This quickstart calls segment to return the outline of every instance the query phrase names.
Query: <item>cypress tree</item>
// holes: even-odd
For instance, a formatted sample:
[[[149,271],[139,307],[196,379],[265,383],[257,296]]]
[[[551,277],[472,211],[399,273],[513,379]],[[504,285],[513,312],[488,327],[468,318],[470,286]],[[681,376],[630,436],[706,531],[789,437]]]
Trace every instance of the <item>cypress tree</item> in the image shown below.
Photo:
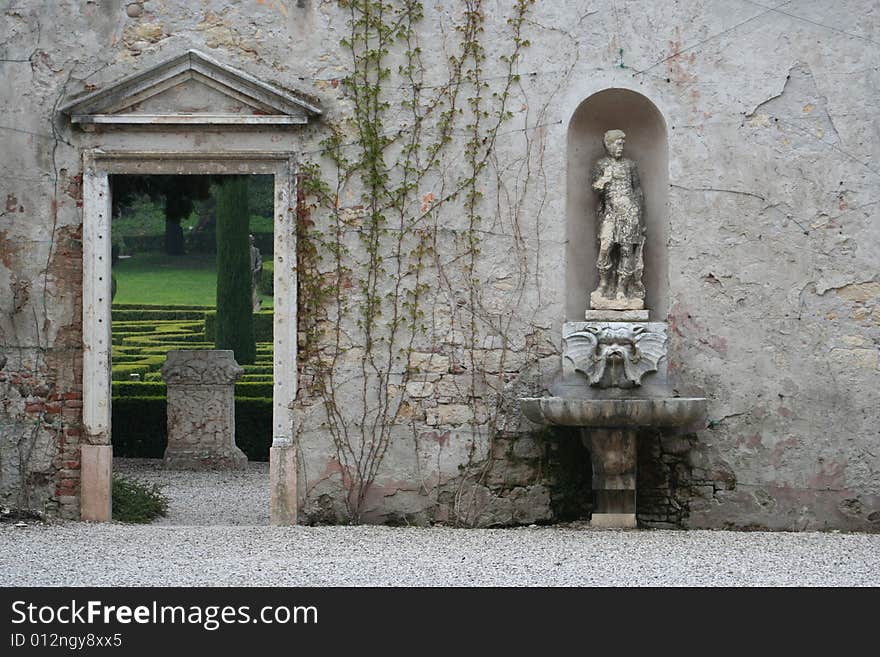
[[[238,364],[254,364],[256,357],[256,347],[254,334],[252,304],[252,283],[249,234],[248,176],[224,176],[218,190],[216,206],[217,284],[217,314],[215,348],[220,349],[232,349]]]

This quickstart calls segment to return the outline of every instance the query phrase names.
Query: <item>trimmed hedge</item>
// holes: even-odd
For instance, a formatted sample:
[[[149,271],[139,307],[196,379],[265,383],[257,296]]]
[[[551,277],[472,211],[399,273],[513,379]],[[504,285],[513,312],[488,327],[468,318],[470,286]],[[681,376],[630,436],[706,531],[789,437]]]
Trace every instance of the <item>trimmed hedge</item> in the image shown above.
[[[127,336],[123,340],[123,344],[143,344],[144,346],[151,345],[171,343],[206,343],[204,333],[166,333],[136,334]]]
[[[114,397],[112,399],[112,443],[114,456],[136,458],[162,458],[167,444],[167,413],[165,397]]]
[[[144,354],[140,352],[137,348],[127,347],[123,347],[114,345],[112,348],[112,357],[115,364],[117,356],[138,356],[142,357]]]
[[[125,310],[114,307],[111,310],[111,317],[114,322],[136,321],[185,320],[202,320],[206,311],[202,310],[187,310],[145,309]]]
[[[154,325],[153,330],[158,334],[181,333],[188,333],[204,335],[204,321],[194,321],[192,322],[164,322]]]
[[[114,336],[119,335],[140,335],[179,333],[203,333],[204,321],[168,321],[162,320],[150,322],[140,321],[114,322],[112,329]]]
[[[260,311],[253,314],[254,330],[255,339],[258,343],[263,342],[267,342],[271,343],[273,339],[273,331],[274,315],[272,310]],[[207,311],[204,317],[204,330],[205,340],[212,342],[216,340],[216,311]]]
[[[155,304],[112,304],[112,310],[145,310],[168,311],[186,311],[199,310],[203,311],[214,310],[214,306],[198,305]]]
[[[165,346],[164,354],[168,351],[180,348],[191,349],[199,349],[198,344],[205,345],[200,348],[214,349],[212,343],[205,342],[202,336],[195,334],[190,334],[200,339],[196,340],[175,339],[178,336],[158,336],[154,334],[148,335],[127,336],[123,337],[123,345],[135,345],[139,344],[145,346]],[[173,345],[180,344],[185,345],[180,347]]]
[[[112,393],[114,397],[165,397],[167,393],[165,383],[161,381],[143,381],[139,382],[121,381],[112,384]],[[267,382],[237,381],[235,385],[235,398],[272,398],[274,385],[271,381]]]
[[[173,349],[214,349],[213,336],[209,342],[203,331],[207,314],[215,315],[213,307],[195,306],[160,306],[143,304],[113,306],[112,388],[113,438],[114,455],[120,456],[150,458],[162,458],[167,444],[166,419],[166,387],[159,370],[166,360],[167,352]],[[273,392],[272,365],[272,311],[264,311],[254,316],[256,330],[263,338],[257,348],[257,364],[245,366],[245,375],[235,384],[236,404],[236,442],[250,460],[267,460],[272,438],[272,396]],[[141,382],[130,381],[131,374],[140,374]]]
[[[273,436],[272,413],[272,398],[246,398],[236,399],[236,444],[252,461],[268,461]]]
[[[210,343],[190,343],[185,345],[175,346],[171,346],[168,344],[151,344],[147,346],[143,346],[139,347],[140,352],[145,355],[165,355],[170,351],[175,349],[198,350],[212,350],[214,346]],[[126,345],[130,347],[133,345]]]
[[[113,423],[112,440],[114,456],[136,458],[162,458],[167,445],[167,410],[165,397],[136,397],[114,396],[112,400],[112,411]],[[272,437],[272,398],[236,399],[236,445],[253,461],[268,461]]]
[[[169,343],[184,343],[189,344],[193,343],[204,342],[204,336],[201,332],[195,333],[170,333],[148,332],[118,332],[114,331],[112,335],[112,341],[114,346],[133,346],[140,345],[147,346],[166,345]],[[163,354],[172,348],[165,346]]]
[[[114,382],[112,385],[112,393],[113,397],[159,397],[166,398],[166,387],[164,382]]]
[[[241,367],[243,367],[245,374],[265,374],[272,375],[275,368],[271,365],[245,365]]]
[[[240,381],[235,383],[235,394],[237,398],[259,398],[268,399],[271,403],[274,387],[274,383],[270,382],[262,382]]]
[[[255,314],[254,318],[255,326],[255,334],[258,345],[262,342],[267,342],[271,345],[273,340],[274,322],[274,311],[261,311]]]
[[[113,330],[114,334],[122,333],[126,335],[140,333],[152,333],[159,324],[156,322],[113,322]]]
[[[130,374],[140,374],[142,380],[148,372],[158,371],[164,363],[167,358],[163,355],[144,357],[139,363],[122,363],[112,367],[111,379],[114,381],[130,381]]]
[[[130,363],[139,363],[143,360],[144,356],[140,354],[113,354],[112,359],[114,366],[119,364]]]

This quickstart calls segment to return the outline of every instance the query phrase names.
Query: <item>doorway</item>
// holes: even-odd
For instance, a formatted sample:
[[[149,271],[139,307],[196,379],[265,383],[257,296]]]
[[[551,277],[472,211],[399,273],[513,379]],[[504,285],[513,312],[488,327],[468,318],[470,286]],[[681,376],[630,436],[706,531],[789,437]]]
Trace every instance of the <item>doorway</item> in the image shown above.
[[[272,323],[272,414],[270,460],[270,521],[274,524],[294,524],[296,520],[296,463],[293,442],[292,402],[296,393],[296,300],[295,187],[296,162],[290,153],[216,153],[106,152],[96,150],[84,152],[83,201],[83,415],[84,434],[81,462],[81,519],[107,522],[111,517],[112,447],[112,346],[111,325],[113,238],[111,227],[112,199],[110,175],[213,175],[272,175],[273,254],[271,259],[274,315]]]

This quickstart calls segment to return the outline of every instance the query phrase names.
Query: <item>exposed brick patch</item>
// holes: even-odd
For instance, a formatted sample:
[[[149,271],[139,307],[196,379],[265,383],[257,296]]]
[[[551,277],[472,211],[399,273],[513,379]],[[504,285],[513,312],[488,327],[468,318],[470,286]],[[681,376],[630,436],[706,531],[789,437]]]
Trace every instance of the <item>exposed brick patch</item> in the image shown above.
[[[7,358],[0,376],[5,398],[2,412],[19,427],[18,432],[24,439],[23,448],[10,452],[17,461],[11,470],[16,478],[3,492],[5,505],[25,506],[34,511],[70,518],[78,518],[80,466],[79,442],[82,434],[82,338],[81,325],[82,303],[82,258],[81,225],[57,227],[45,276],[48,312],[44,316],[42,303],[34,305],[32,289],[30,301],[19,295],[20,304],[13,309],[36,320],[40,346],[27,349]],[[13,270],[19,267],[19,256],[10,240],[3,240],[2,262]],[[70,324],[59,326],[54,324],[58,317],[71,318]],[[69,180],[71,194],[79,178]],[[58,308],[59,302],[68,305],[66,309]]]

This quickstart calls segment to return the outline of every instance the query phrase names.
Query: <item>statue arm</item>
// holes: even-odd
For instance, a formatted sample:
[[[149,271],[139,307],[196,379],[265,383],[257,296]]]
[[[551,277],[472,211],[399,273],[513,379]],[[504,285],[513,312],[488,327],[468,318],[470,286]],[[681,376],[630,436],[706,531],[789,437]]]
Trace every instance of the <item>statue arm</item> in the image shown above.
[[[594,190],[601,192],[609,181],[609,180],[606,176],[606,170],[600,159],[593,167],[591,174],[591,183]]]
[[[644,229],[644,195],[639,176],[636,164],[633,161],[631,168],[631,182],[636,202],[637,202],[639,210],[640,220]]]

